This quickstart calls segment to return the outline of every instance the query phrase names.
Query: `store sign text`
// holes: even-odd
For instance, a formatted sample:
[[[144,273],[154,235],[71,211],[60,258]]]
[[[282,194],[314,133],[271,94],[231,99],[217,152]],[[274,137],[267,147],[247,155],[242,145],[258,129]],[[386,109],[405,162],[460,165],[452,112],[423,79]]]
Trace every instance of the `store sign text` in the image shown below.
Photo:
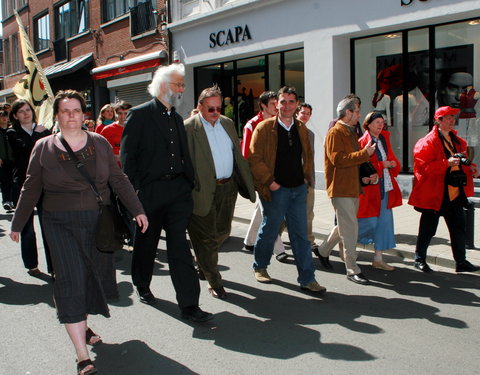
[[[214,48],[217,46],[221,47],[232,44],[246,41],[252,39],[251,34],[249,30],[248,25],[243,26],[245,27],[237,26],[234,28],[226,30],[221,30],[215,33],[211,33],[209,38],[210,40],[210,48]]]
[[[401,6],[406,6],[412,4],[414,0],[401,0]],[[420,0],[418,1],[425,2],[429,0],[427,0]]]

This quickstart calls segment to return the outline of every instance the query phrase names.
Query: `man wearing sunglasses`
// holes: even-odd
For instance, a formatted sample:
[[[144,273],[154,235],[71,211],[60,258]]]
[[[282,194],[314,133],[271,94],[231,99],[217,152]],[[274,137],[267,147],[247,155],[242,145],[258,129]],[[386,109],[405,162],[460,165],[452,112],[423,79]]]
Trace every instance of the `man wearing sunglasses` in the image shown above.
[[[195,184],[193,192],[194,209],[192,217],[188,226],[188,232],[196,256],[197,262],[209,285],[209,291],[213,297],[223,299],[227,297],[218,268],[218,251],[223,242],[229,237],[235,204],[238,192],[253,202],[255,201],[255,192],[251,175],[248,164],[241,154],[238,137],[232,120],[221,114],[223,97],[220,89],[216,85],[202,91],[198,100],[198,107],[199,113],[185,121],[188,145],[195,173]]]

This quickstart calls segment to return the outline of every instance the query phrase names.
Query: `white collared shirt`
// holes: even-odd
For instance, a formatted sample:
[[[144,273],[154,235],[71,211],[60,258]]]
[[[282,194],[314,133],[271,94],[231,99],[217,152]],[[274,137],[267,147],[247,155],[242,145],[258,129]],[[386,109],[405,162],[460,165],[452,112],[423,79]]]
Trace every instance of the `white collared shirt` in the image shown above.
[[[200,118],[205,130],[208,140],[214,163],[215,167],[216,177],[217,179],[230,178],[233,173],[233,144],[229,136],[221,124],[220,119],[217,120],[214,126],[203,118],[201,114],[199,113]]]

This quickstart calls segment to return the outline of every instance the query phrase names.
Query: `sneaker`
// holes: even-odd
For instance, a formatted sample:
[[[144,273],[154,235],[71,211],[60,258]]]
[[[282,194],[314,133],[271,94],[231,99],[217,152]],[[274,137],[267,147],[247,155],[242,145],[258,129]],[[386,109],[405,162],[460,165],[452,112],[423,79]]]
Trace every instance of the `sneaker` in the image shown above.
[[[318,282],[314,280],[308,284],[300,286],[301,290],[322,294],[326,292],[326,288],[325,287],[318,284]]]
[[[11,202],[4,202],[3,204],[3,208],[7,211],[9,211],[13,210],[13,203]]]
[[[465,260],[456,264],[456,272],[474,272],[478,270],[479,268],[470,263],[469,261]]]
[[[272,280],[267,271],[267,269],[263,268],[261,269],[254,269],[254,274],[257,281],[263,283],[268,283],[272,282]]]
[[[286,262],[288,258],[288,254],[285,252],[283,252],[281,253],[277,255],[276,254],[276,258],[279,262],[286,263]]]

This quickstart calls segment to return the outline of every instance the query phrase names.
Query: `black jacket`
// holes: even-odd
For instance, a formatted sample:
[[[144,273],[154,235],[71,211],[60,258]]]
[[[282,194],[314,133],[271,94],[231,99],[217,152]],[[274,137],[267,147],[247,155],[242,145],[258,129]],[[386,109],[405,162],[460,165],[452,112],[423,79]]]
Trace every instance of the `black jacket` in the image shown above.
[[[183,159],[183,168],[186,177],[193,187],[194,179],[194,172],[188,148],[183,120],[181,116],[172,109],[171,114],[169,115],[166,108],[158,99],[154,99],[130,109],[125,123],[120,146],[120,158],[122,167],[135,189],[138,190],[152,182],[158,180],[161,176],[169,173],[168,154],[165,148],[164,128],[169,116],[173,116],[179,140],[179,145]]]

